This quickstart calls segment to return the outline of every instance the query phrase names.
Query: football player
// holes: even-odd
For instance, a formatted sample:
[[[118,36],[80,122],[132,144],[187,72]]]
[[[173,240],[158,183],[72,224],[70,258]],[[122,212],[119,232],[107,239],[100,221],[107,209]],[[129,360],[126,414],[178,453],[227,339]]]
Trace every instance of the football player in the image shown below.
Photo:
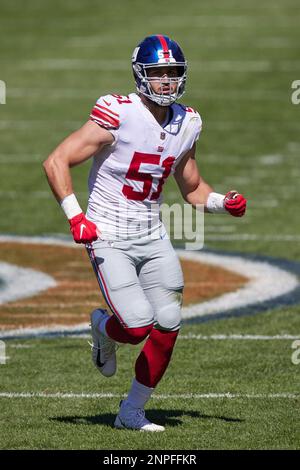
[[[43,164],[51,188],[67,217],[75,242],[85,244],[103,295],[111,312],[99,308],[91,313],[92,345],[92,359],[99,372],[108,378],[116,373],[116,343],[138,344],[145,341],[135,363],[135,375],[127,398],[122,401],[115,422],[115,427],[147,431],[163,431],[164,427],[149,421],[145,416],[144,407],[168,366],[180,327],[183,279],[180,263],[159,216],[162,188],[170,173],[174,176],[185,201],[194,206],[203,205],[208,213],[227,213],[237,217],[243,216],[246,208],[246,199],[234,190],[225,195],[217,193],[200,176],[195,159],[196,145],[201,129],[202,122],[198,111],[176,102],[185,92],[187,63],[179,45],[167,36],[155,35],[145,38],[133,51],[132,66],[137,92],[125,96],[114,94],[99,97],[93,108],[88,122],[68,137],[52,152]],[[90,158],[94,159],[89,178],[89,196],[87,214],[83,212],[73,191],[70,168]]]

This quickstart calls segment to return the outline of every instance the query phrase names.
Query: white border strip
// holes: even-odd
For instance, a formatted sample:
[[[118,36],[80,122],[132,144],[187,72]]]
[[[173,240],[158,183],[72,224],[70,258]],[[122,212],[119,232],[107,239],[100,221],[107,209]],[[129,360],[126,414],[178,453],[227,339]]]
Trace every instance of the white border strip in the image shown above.
[[[0,235],[0,243],[8,243],[15,242],[13,243],[32,244],[48,245],[55,246],[59,246],[78,249],[84,249],[84,245],[76,244],[70,239],[72,238],[67,239],[65,235],[58,235],[55,237],[50,237],[30,236],[32,237],[13,235]]]
[[[68,335],[73,332],[75,334],[80,334],[80,332],[85,332],[90,330],[90,326],[89,323],[82,323],[73,326],[63,325],[57,325],[49,327],[25,328],[16,329],[10,330],[6,330],[0,331],[0,339],[8,339],[14,337],[22,338],[23,337],[40,337],[52,335],[54,336],[63,336],[64,334]]]
[[[172,399],[300,399],[300,393],[282,393],[260,394],[246,394],[225,392],[227,393],[198,393],[176,394],[156,394],[152,395],[152,398],[161,400]],[[11,399],[20,398],[42,398],[73,399],[101,399],[114,398],[118,399],[127,397],[127,394],[103,393],[72,393],[74,392],[66,393],[58,392],[54,393],[32,392],[0,392],[0,398],[7,398]]]
[[[297,276],[282,269],[274,266],[266,262],[255,261],[239,257],[198,252],[188,253],[178,249],[178,254],[182,259],[201,262],[227,269],[241,275],[245,275],[251,280],[245,286],[233,292],[228,293],[214,299],[187,307],[183,308],[182,315],[184,319],[199,317],[206,315],[211,315],[267,301],[286,294],[290,292],[300,285]]]

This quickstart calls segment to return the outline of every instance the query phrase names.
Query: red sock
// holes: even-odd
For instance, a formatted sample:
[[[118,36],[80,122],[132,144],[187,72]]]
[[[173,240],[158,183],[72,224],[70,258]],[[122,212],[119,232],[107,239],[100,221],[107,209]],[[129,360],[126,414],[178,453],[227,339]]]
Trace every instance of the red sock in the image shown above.
[[[135,368],[136,376],[136,380],[140,383],[148,387],[154,388],[162,377],[169,363],[179,330],[174,332],[170,331],[166,331],[155,329],[152,330],[136,362]]]
[[[111,316],[107,321],[105,327],[107,333],[109,337],[116,341],[120,343],[138,344],[146,338],[152,329],[153,324],[144,327],[132,328],[124,328],[118,321],[115,316]]]

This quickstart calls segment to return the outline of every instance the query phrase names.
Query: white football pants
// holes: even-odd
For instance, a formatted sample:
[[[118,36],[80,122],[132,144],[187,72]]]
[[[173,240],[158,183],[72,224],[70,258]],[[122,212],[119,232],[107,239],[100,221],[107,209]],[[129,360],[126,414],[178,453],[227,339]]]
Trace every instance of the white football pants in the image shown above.
[[[124,327],[132,328],[146,326],[154,322],[157,328],[175,331],[180,328],[183,283],[183,275],[178,257],[169,239],[161,239],[151,240],[142,238],[133,240],[119,241],[106,241],[99,239],[86,247],[95,272],[100,288],[105,299],[112,312]]]

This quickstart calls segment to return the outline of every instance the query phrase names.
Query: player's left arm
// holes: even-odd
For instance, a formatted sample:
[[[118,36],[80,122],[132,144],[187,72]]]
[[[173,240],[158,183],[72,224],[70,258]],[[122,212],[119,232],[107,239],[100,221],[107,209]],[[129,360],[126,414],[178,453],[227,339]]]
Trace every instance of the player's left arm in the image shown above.
[[[184,200],[190,204],[195,208],[200,205],[204,205],[205,212],[219,213],[228,212],[233,216],[240,217],[244,215],[246,208],[246,199],[235,190],[231,190],[224,195],[214,192],[213,188],[204,180],[200,174],[195,157],[196,151],[196,143],[194,143],[193,147],[187,152],[176,168],[174,175],[176,181],[178,185]]]
[[[192,148],[188,151],[180,162],[177,166],[174,175],[175,179],[183,197],[185,201],[192,205],[194,208],[198,205],[202,205],[206,203],[208,196],[213,190],[211,186],[201,177],[196,161],[195,157],[196,147],[195,143]]]

